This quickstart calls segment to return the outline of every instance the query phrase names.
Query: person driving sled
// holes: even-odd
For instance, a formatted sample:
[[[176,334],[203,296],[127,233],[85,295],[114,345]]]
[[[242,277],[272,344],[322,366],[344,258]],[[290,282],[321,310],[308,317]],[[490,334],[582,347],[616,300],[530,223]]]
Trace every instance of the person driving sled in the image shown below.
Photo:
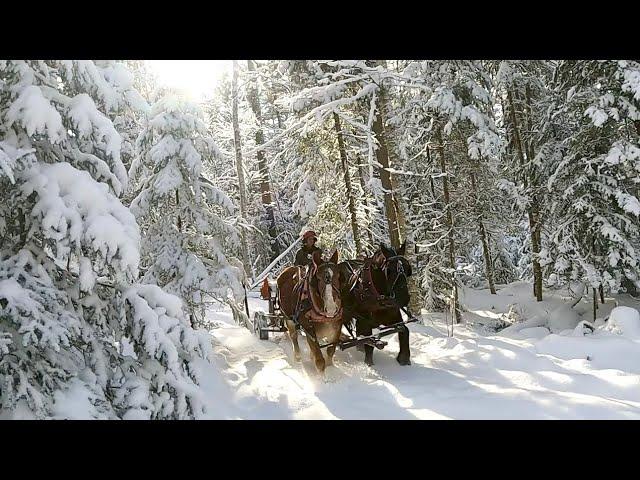
[[[302,267],[301,272],[302,278],[299,285],[302,286],[304,279],[307,275],[313,262],[312,256],[315,251],[322,251],[319,247],[315,246],[317,239],[316,235],[314,231],[306,231],[303,236],[303,245],[297,253],[295,258],[294,265]],[[305,301],[300,303],[293,316],[293,320],[296,325],[299,325],[299,317],[311,308],[311,303],[308,299]]]
[[[306,231],[303,236],[303,245],[297,253],[295,258],[294,265],[297,266],[307,266],[312,264],[312,254],[316,251],[321,251],[321,249],[315,246],[317,239],[316,235],[314,231]]]

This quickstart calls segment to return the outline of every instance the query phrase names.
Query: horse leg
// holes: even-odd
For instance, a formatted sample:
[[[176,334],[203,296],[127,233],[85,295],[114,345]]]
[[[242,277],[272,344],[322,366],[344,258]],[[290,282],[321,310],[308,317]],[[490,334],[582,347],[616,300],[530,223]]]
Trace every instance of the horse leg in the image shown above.
[[[398,333],[400,349],[399,353],[396,358],[397,362],[401,365],[411,365],[410,357],[409,338],[409,330],[406,326],[402,326]]]
[[[297,362],[301,361],[300,348],[298,342],[298,332],[295,325],[291,320],[287,319],[286,323],[288,334],[293,345],[294,351],[294,358]]]
[[[325,365],[325,360],[323,356],[320,348],[318,342],[307,336],[307,341],[310,348],[310,351],[315,364],[316,368],[320,374],[320,375],[324,375]]]
[[[332,366],[333,364],[333,357],[335,353],[336,349],[336,346],[329,346],[331,347],[327,347],[327,355],[326,366]]]
[[[372,326],[363,324],[359,319],[356,325],[356,332],[357,336],[363,335],[367,336],[372,334]],[[365,362],[368,366],[372,366],[374,364],[373,359],[373,355],[374,347],[365,343],[364,347],[365,353]]]
[[[340,342],[342,335],[342,328],[343,322],[337,322],[328,326],[328,334],[329,342],[333,343]],[[335,353],[337,346],[333,345],[327,348],[327,360],[326,365],[329,366],[333,365],[333,357]]]

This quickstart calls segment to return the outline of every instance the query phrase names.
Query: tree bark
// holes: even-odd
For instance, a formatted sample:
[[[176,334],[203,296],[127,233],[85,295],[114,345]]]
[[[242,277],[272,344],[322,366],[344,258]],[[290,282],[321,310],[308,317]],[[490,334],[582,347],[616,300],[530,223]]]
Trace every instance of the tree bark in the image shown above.
[[[535,189],[537,185],[536,174],[536,169],[533,160],[535,156],[534,144],[532,136],[533,128],[531,116],[531,95],[529,86],[525,85],[525,114],[527,129],[527,153],[529,164],[528,168],[529,188],[532,189],[532,197],[531,216],[533,223],[533,234],[535,238],[536,247],[533,253],[539,254],[541,247],[541,227],[539,198]],[[542,270],[538,259],[533,265],[535,286],[534,293],[537,292],[537,301],[542,301]]]
[[[177,227],[179,232],[182,232],[182,223],[180,215],[178,213],[177,218]],[[176,200],[176,208],[179,208],[179,192],[176,188],[175,196]]]
[[[532,242],[533,264],[534,286],[534,294],[536,297],[537,301],[542,301],[542,270],[538,258],[541,248],[541,241],[539,217],[537,206],[530,208],[529,220]]]
[[[605,304],[604,291],[602,284],[601,286],[600,284],[599,289],[600,300],[602,304]]]
[[[484,261],[485,263],[485,270],[491,294],[496,294],[493,269],[488,243],[487,236],[481,214],[476,207],[476,216],[478,224],[478,230],[482,244]],[[471,184],[473,193],[476,200],[476,206],[478,202],[477,188],[475,179],[475,175],[472,171],[471,176]]]
[[[379,144],[376,154],[377,163],[379,163],[378,170],[384,192],[384,202],[391,246],[397,249],[400,245],[400,237],[397,213],[393,196],[393,188],[391,180],[391,175],[388,169],[390,166],[389,154],[385,132],[384,121],[386,102],[384,91],[381,86],[379,90],[379,97],[374,121],[372,127],[376,138]]]
[[[263,205],[266,211],[269,224],[269,235],[271,239],[272,252],[271,261],[280,255],[280,246],[277,239],[277,233],[269,179],[269,172],[266,157],[264,150],[257,150],[257,156],[261,196]],[[254,85],[249,88],[248,95],[248,99],[257,122],[258,127],[255,134],[255,141],[257,146],[265,144],[263,129],[263,122],[261,108],[259,100],[259,93],[257,85]],[[255,71],[255,63],[251,60],[247,60],[248,71]]]
[[[443,191],[446,215],[445,216],[447,229],[449,266],[451,270],[451,276],[453,304],[452,307],[455,323],[460,323],[461,319],[461,315],[459,307],[457,281],[455,275],[455,251],[454,234],[453,230],[454,226],[451,209],[447,169],[442,137],[441,126],[436,130],[437,148],[439,154],[441,170],[443,175]]]
[[[369,213],[368,208],[369,208],[367,199],[366,198],[366,194],[367,190],[365,184],[365,176],[364,169],[362,165],[362,161],[360,157],[356,157],[358,165],[358,177],[361,188],[363,192],[362,203],[365,212]],[[369,245],[373,246],[374,241],[372,233],[370,227],[367,231],[367,236],[369,240]]]
[[[434,202],[436,198],[435,189],[433,178],[434,177],[430,175],[429,177],[430,187],[432,195]],[[427,145],[426,149],[427,161],[430,166],[432,161],[431,159],[430,150],[430,149]]]
[[[530,231],[532,254],[532,265],[534,280],[533,291],[537,301],[542,301],[542,272],[538,256],[540,252],[539,216],[537,208],[536,202],[532,201],[532,205],[527,209]],[[509,117],[511,121],[515,147],[518,156],[521,168],[525,167],[524,149],[517,120],[513,95],[510,89],[507,89],[507,94],[510,114]],[[525,187],[532,181],[525,174]]]
[[[356,250],[356,254],[359,256],[362,252],[362,246],[358,227],[357,220],[354,196],[349,173],[349,168],[347,158],[339,116],[336,112],[333,112],[334,125],[338,141],[338,145],[341,161],[348,200],[348,208],[350,213],[352,233],[355,242]]]
[[[247,207],[247,199],[242,156],[241,149],[241,143],[238,116],[238,66],[237,61],[233,61],[232,90],[232,120],[234,135],[234,142],[236,166],[239,187],[240,205],[240,211],[242,219],[246,219]],[[241,244],[241,249],[242,261],[246,272],[250,272],[251,268],[246,237],[244,231],[240,228]]]

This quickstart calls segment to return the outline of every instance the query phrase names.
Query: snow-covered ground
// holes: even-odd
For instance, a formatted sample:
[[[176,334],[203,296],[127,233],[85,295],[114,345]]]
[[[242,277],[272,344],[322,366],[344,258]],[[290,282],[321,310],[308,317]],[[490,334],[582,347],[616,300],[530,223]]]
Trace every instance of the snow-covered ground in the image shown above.
[[[395,360],[399,345],[396,336],[389,337],[389,346],[374,353],[375,366],[367,367],[363,362],[363,354],[355,349],[336,352],[335,367],[329,367],[326,382],[319,378],[309,357],[306,342],[302,338],[303,360],[301,364],[294,361],[290,342],[284,334],[273,334],[271,341],[261,341],[245,329],[235,325],[229,311],[222,308],[209,311],[209,318],[217,324],[212,331],[215,354],[214,365],[202,360],[199,364],[212,418],[231,419],[640,419],[640,316],[636,310],[640,304],[630,297],[611,298],[599,310],[595,333],[577,324],[583,320],[591,320],[591,304],[585,299],[574,307],[571,292],[545,292],[546,302],[529,301],[531,284],[511,284],[492,296],[481,290],[464,290],[466,326],[455,326],[452,338],[441,315],[424,314],[424,325],[410,324],[412,365],[403,368]],[[495,334],[490,328],[512,304],[527,322]],[[635,308],[617,309],[606,324],[601,320],[611,312],[616,302]],[[250,310],[265,309],[265,302],[250,297]]]

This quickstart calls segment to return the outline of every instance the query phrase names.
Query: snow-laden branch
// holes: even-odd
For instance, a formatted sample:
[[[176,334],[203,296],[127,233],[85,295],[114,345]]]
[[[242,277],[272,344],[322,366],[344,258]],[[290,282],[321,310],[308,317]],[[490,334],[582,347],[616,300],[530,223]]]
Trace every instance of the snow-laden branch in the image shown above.
[[[268,147],[287,135],[303,127],[307,121],[314,117],[321,119],[332,113],[334,109],[344,105],[350,104],[361,98],[371,94],[376,91],[378,87],[374,84],[367,84],[360,89],[355,95],[347,98],[341,98],[316,107],[306,114],[300,119],[292,125],[265,143],[257,147],[245,152],[245,155],[252,155]]]

